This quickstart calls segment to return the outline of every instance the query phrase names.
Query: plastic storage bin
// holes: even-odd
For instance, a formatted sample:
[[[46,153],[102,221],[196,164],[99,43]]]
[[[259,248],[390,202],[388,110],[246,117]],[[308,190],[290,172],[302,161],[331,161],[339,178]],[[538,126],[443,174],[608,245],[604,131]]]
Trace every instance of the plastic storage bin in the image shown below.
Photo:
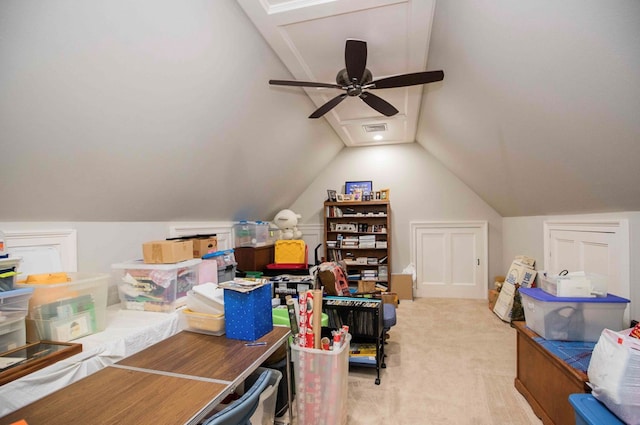
[[[205,284],[194,286],[192,290],[188,291],[186,304],[187,308],[195,312],[211,314],[224,314],[224,290],[213,283]]]
[[[305,242],[302,240],[278,240],[275,244],[275,250],[274,255],[276,264],[304,264],[306,267],[307,261],[307,251]]]
[[[0,322],[0,353],[20,347],[26,344],[26,333],[25,316],[2,322]]]
[[[332,351],[307,348],[291,345],[292,360],[294,368],[295,388],[298,395],[296,403],[298,424],[347,424],[347,418],[349,351],[351,335],[347,334],[345,342],[338,350]]]
[[[624,425],[624,423],[601,403],[590,394],[571,394],[569,397],[569,401],[573,407],[575,412],[576,425]]]
[[[29,308],[29,301],[33,294],[33,288],[19,288],[10,291],[0,292],[0,322],[12,320],[19,318],[23,319],[28,314]]]
[[[66,273],[70,281],[61,283],[16,283],[16,287],[33,289],[33,294],[29,303],[29,319],[35,323],[39,339],[65,342],[103,330],[106,326],[106,313],[110,275],[101,273],[74,273]]]
[[[216,283],[229,281],[235,279],[236,268],[237,264],[235,260],[235,254],[233,249],[229,250],[219,251],[205,255],[202,258],[203,262],[210,262],[215,261],[217,265],[215,282],[213,282],[213,279],[206,281],[199,279],[201,283],[205,283],[210,282]]]
[[[556,297],[545,292],[540,288],[526,288],[520,287],[520,291],[527,326],[544,338],[550,340],[561,340],[597,342],[604,327],[616,331],[623,329],[623,315],[629,300],[609,294],[605,297],[587,298],[570,298]]]
[[[233,225],[234,233],[235,247],[256,247],[265,246],[269,240],[270,232],[270,227],[268,222],[256,221],[257,222],[241,221]]]
[[[174,264],[144,264],[142,260],[132,261],[112,265],[112,269],[116,272],[118,285],[119,295],[124,309],[161,312],[172,312],[186,303],[187,292],[193,288],[198,282],[198,272],[201,259],[193,259]]]
[[[224,335],[225,331],[225,323],[224,314],[211,314],[195,312],[187,308],[179,311],[183,329],[194,332],[218,336]]]
[[[18,266],[21,261],[21,257],[9,257],[7,258],[0,258],[0,292],[8,291],[14,289],[15,280]]]
[[[276,402],[276,398],[278,394],[278,387],[284,375],[279,370],[271,369],[272,373],[267,386],[260,395],[260,402],[256,410],[250,418],[250,423],[258,425],[275,424]],[[252,387],[259,376],[266,368],[260,367],[244,381],[244,388],[247,389]]]

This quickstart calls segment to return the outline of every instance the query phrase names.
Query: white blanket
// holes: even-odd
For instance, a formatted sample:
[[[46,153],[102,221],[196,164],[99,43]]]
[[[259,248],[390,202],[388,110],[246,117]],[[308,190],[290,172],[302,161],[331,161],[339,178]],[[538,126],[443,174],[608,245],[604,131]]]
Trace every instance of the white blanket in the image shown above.
[[[146,312],[120,309],[120,304],[107,308],[107,325],[104,331],[72,341],[83,344],[82,352],[0,387],[0,417],[10,413],[93,373],[105,367],[121,360],[177,333],[181,330],[178,312],[164,313]]]

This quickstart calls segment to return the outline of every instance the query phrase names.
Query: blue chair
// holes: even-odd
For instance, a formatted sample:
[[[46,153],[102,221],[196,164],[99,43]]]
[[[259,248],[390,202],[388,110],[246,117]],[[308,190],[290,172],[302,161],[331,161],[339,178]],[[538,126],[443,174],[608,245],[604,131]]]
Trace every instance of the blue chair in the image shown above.
[[[236,400],[224,409],[214,415],[204,422],[203,425],[252,425],[250,419],[259,406],[261,393],[269,386],[272,375],[278,372],[270,369],[265,369],[260,375],[250,389],[245,392],[240,398]]]
[[[392,327],[396,324],[396,307],[392,304],[386,302],[383,306],[383,327],[385,335],[390,329]]]

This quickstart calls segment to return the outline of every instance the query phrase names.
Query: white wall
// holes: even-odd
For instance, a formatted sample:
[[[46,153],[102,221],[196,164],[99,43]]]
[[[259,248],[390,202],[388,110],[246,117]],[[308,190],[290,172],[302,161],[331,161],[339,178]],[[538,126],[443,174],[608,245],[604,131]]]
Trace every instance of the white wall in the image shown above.
[[[302,223],[323,223],[322,211],[327,189],[334,189],[342,193],[345,181],[371,180],[375,191],[389,187],[392,216],[392,272],[397,273],[410,263],[410,245],[409,222],[416,220],[440,221],[457,220],[486,220],[489,224],[489,279],[492,283],[494,274],[504,274],[502,267],[502,218],[487,204],[429,154],[426,150],[416,143],[398,145],[344,149],[295,202],[290,208],[302,215]]]
[[[640,266],[637,261],[640,256],[640,212],[623,212],[617,213],[578,215],[546,216],[510,217],[503,219],[502,262],[502,268],[506,271],[514,257],[521,254],[531,256],[538,261],[538,268],[543,266],[544,244],[543,225],[546,220],[564,220],[581,221],[615,219],[627,219],[629,224],[630,262],[630,297],[631,301],[630,310],[630,318],[638,320],[640,316]]]

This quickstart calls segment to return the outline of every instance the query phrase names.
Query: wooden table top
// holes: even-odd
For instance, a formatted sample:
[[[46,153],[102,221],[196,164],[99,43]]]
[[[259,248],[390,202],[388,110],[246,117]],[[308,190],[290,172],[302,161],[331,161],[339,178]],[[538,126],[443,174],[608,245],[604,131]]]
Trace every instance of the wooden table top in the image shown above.
[[[213,336],[184,331],[116,363],[117,366],[129,367],[169,372],[194,377],[199,377],[230,382],[246,377],[246,371],[255,369],[284,343],[290,332],[289,327],[274,326],[273,330],[261,338],[256,342],[267,342],[262,346],[246,346],[247,341],[229,339],[224,336]]]
[[[107,367],[93,374],[18,410],[0,419],[0,424],[7,425],[22,419],[26,420],[29,425],[64,425],[86,423],[106,425],[116,424],[157,425],[173,425],[186,423],[202,409],[206,407],[226,389],[227,385],[220,383],[196,380],[111,367]]]
[[[258,340],[267,344],[247,346],[247,342],[220,337],[183,331],[97,372],[14,412],[0,419],[0,425],[10,424],[24,418],[29,425],[62,425],[88,423],[102,424],[171,425],[197,422],[272,354],[285,343],[290,333],[289,327],[274,326],[273,330]]]

